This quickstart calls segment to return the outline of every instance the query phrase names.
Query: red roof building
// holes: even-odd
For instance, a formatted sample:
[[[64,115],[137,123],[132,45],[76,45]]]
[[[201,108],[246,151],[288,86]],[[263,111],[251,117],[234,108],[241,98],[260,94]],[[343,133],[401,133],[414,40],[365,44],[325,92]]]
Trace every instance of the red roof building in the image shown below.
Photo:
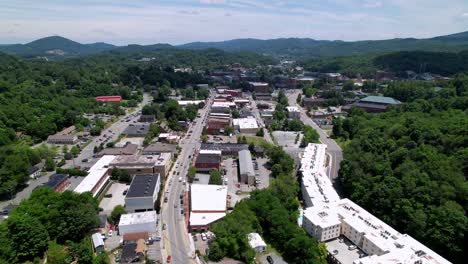
[[[101,102],[121,102],[122,98],[121,96],[97,96],[96,99],[96,101]]]

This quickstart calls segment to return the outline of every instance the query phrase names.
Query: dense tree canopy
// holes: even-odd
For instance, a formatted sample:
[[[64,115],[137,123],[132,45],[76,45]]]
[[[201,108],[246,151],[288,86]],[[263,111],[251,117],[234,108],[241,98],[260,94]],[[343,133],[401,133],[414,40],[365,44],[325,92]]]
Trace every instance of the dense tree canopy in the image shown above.
[[[468,221],[466,217],[466,207],[468,192],[465,178],[468,173],[468,114],[468,84],[466,76],[458,76],[435,95],[432,90],[426,92],[409,89],[410,84],[403,84],[403,88],[397,84],[389,91],[409,102],[388,112],[377,115],[369,115],[359,111],[352,111],[348,119],[335,123],[334,133],[352,140],[345,150],[340,172],[340,178],[344,191],[356,202],[401,232],[408,233],[445,257],[457,263],[463,263],[465,234],[468,228]]]

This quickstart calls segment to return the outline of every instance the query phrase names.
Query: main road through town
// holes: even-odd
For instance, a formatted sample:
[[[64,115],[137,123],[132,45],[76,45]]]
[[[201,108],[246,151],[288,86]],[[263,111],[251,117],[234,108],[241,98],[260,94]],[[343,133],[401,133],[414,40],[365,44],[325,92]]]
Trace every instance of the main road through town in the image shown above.
[[[328,174],[333,183],[337,179],[341,161],[342,161],[343,157],[342,150],[340,146],[332,139],[327,135],[326,131],[323,130],[306,114],[306,110],[301,107],[301,106],[297,104],[296,100],[298,95],[301,93],[300,90],[293,90],[295,91],[287,95],[290,106],[295,106],[299,107],[300,111],[301,111],[300,116],[302,122],[314,128],[318,133],[320,137],[320,143],[327,145],[327,153],[330,159],[330,163],[328,167]]]
[[[187,229],[185,215],[188,215],[185,208],[183,215],[181,212],[185,205],[181,205],[179,196],[188,190],[187,173],[194,155],[195,150],[200,147],[200,138],[214,95],[211,94],[204,108],[199,111],[200,117],[197,118],[188,129],[188,133],[180,142],[181,151],[178,156],[177,160],[170,173],[166,182],[164,190],[167,197],[167,202],[163,202],[161,216],[162,222],[167,229],[162,231],[162,237],[163,251],[167,256],[171,256],[172,263],[195,263],[194,257],[195,255],[194,248],[191,247]]]

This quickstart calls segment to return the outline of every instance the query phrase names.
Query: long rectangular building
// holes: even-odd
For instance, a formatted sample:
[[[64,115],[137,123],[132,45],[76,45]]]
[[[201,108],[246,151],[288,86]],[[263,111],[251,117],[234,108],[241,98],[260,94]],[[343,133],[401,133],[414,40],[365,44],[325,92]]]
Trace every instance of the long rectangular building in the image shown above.
[[[301,187],[306,208],[304,212],[303,227],[310,235],[322,242],[333,240],[341,235],[348,239],[368,256],[349,260],[356,264],[370,264],[374,263],[389,264],[399,263],[438,264],[451,263],[408,235],[400,233],[353,202],[348,199],[340,199],[326,173],[325,163],[326,159],[326,146],[321,144],[309,144],[306,148],[301,163],[302,182]]]
[[[240,151],[239,152],[239,166],[241,181],[244,183],[249,184],[251,185],[255,183],[255,173],[251,154],[249,150],[242,150]]]
[[[109,164],[117,157],[113,155],[105,155],[100,159],[90,168],[89,173],[83,180],[74,190],[74,191],[78,193],[91,192],[94,197],[98,196],[108,182],[110,177],[109,176]]]

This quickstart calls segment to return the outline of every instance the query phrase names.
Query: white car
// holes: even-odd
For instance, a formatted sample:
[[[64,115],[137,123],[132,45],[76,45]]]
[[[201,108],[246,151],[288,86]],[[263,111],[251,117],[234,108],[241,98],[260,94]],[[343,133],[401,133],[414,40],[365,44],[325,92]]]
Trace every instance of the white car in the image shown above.
[[[202,232],[201,237],[204,242],[207,238],[206,234],[204,233],[203,234]]]
[[[108,237],[112,237],[113,233],[113,230],[109,230],[108,235]]]

